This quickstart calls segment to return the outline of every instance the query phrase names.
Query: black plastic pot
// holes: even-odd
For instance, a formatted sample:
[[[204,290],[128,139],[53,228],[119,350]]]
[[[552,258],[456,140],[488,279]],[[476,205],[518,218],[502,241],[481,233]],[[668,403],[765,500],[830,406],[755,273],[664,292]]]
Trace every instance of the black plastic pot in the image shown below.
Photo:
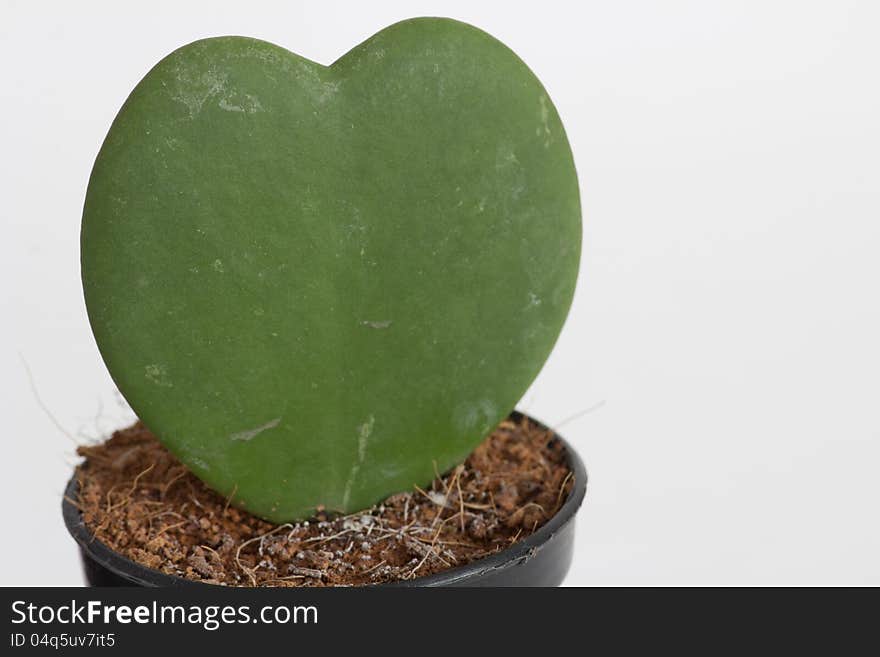
[[[584,499],[587,485],[587,475],[583,462],[567,442],[557,436],[566,448],[568,464],[574,475],[574,487],[558,512],[535,533],[500,552],[465,565],[411,580],[384,584],[379,586],[476,586],[480,587],[505,586],[558,586],[567,574],[574,555],[575,516]],[[74,475],[68,483],[62,507],[65,524],[79,546],[86,583],[91,586],[212,586],[191,580],[163,573],[139,564],[114,551],[94,537],[83,523],[80,512],[69,500],[77,497],[77,483]],[[513,412],[510,419],[518,422],[524,416],[518,412]],[[545,428],[541,423],[529,417],[533,423]]]

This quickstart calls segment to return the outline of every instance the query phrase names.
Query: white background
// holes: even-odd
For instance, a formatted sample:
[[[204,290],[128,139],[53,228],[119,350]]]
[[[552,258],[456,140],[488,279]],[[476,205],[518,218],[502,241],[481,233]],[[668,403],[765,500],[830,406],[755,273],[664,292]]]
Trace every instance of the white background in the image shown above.
[[[0,287],[0,364],[2,411],[0,584],[79,584],[81,580],[75,547],[63,526],[58,508],[75,447],[40,408],[38,397],[63,428],[81,439],[107,432],[126,421],[89,331],[79,282],[78,235],[82,203],[92,162],[118,107],[143,74],[167,52],[200,37],[232,33],[264,38],[326,64],[389,23],[415,15],[446,15],[478,25],[510,45],[544,81],[567,127],[582,184],[585,236],[582,272],[573,309],[555,352],[520,406],[551,424],[598,404],[598,408],[567,423],[562,432],[580,449],[591,475],[587,502],[579,517],[577,556],[567,584],[880,584],[880,399],[880,90],[880,2],[832,0],[528,2],[257,2],[41,2],[0,0]]]

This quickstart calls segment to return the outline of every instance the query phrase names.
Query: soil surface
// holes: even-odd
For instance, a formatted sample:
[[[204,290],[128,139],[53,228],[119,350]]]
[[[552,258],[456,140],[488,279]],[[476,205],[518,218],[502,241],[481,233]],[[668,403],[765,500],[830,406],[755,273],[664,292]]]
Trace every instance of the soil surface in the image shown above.
[[[133,560],[164,573],[209,583],[236,586],[329,586],[370,584],[425,576],[490,555],[533,533],[556,513],[573,487],[573,477],[566,464],[564,448],[552,433],[526,420],[502,422],[462,465],[437,478],[425,489],[396,494],[366,511],[340,517],[319,510],[311,520],[277,526],[234,507],[199,481],[140,423],[116,432],[106,442],[77,449],[86,460],[78,467],[79,499],[73,501],[81,510],[86,526],[105,544]]]

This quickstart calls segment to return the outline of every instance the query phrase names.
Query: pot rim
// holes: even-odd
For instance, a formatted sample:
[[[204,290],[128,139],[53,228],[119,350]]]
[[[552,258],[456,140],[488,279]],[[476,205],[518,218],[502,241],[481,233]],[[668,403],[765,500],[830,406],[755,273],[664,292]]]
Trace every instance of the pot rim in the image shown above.
[[[526,418],[541,428],[552,432],[554,438],[560,441],[565,449],[567,464],[573,474],[574,486],[565,501],[549,521],[531,535],[500,551],[465,564],[409,580],[399,580],[365,586],[417,587],[448,586],[529,561],[567,525],[573,520],[585,497],[588,477],[584,464],[577,452],[563,437],[530,415],[514,410],[508,417],[515,422]],[[80,511],[73,502],[77,495],[78,484],[75,471],[67,484],[62,501],[62,512],[66,527],[84,554],[118,576],[134,585],[150,587],[165,586],[219,586],[164,573],[136,562],[109,547],[94,536],[83,522]]]

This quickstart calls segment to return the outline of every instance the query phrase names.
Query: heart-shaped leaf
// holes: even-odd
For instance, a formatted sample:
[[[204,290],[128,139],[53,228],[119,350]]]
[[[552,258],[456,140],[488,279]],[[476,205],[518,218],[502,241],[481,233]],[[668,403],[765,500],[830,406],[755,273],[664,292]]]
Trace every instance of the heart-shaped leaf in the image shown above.
[[[572,156],[558,115],[539,81],[507,47],[471,26],[444,19],[415,19],[388,27],[327,68],[263,41],[237,37],[212,38],[183,47],[160,62],[133,91],[111,127],[92,172],[83,216],[82,275],[90,321],[108,369],[135,411],[172,451],[210,486],[256,514],[279,522],[306,516],[318,505],[348,512],[420,483],[460,461],[508,413],[539,371],[561,328],[573,295],[580,250],[579,196]]]

